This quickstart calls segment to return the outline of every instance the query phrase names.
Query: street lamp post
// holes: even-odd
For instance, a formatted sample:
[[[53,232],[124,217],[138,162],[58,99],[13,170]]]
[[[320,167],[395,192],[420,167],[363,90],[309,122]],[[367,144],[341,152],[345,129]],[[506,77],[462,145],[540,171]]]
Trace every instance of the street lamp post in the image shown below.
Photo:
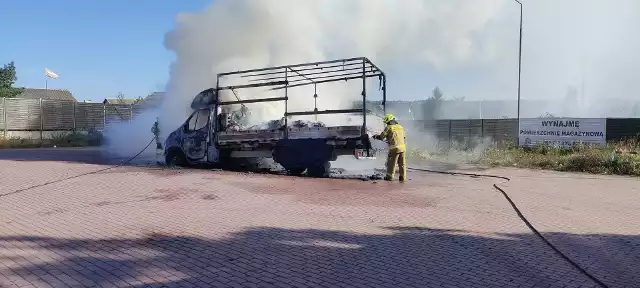
[[[520,121],[521,91],[521,78],[522,56],[522,42],[523,10],[523,6],[521,0],[513,0],[520,5],[520,13],[519,36],[519,49],[518,54],[519,58],[518,63],[518,75],[517,98],[517,111],[518,131],[518,136],[516,141],[519,146]]]

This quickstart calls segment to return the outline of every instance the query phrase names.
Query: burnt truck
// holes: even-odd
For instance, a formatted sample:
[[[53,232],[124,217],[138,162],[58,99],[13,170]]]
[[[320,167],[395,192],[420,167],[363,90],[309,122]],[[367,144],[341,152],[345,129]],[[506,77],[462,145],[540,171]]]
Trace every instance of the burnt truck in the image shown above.
[[[380,108],[384,109],[386,101],[386,78],[384,73],[366,57],[353,58],[222,73],[217,75],[216,87],[204,90],[193,99],[191,107],[194,111],[179,128],[169,134],[163,145],[166,165],[186,166],[200,164],[217,164],[226,165],[242,159],[271,158],[292,175],[306,174],[315,177],[324,177],[328,175],[331,161],[335,161],[339,155],[369,155],[371,148],[370,136],[367,132],[367,78],[377,77],[379,81],[379,88],[382,92],[382,104]],[[326,83],[351,80],[362,81],[361,105],[354,109],[328,110],[318,110],[317,101],[318,95],[314,92],[314,109],[310,111],[288,111],[289,92],[292,88],[311,85],[317,90],[317,86]],[[273,121],[266,127],[255,128],[239,127],[237,114],[226,109],[232,105],[241,106],[241,111],[246,112],[246,104],[284,100],[284,114],[282,119]],[[362,115],[362,125],[340,126],[325,126],[320,123],[305,125],[289,120],[295,116],[321,115],[322,114],[353,114]],[[242,100],[235,91],[258,87],[282,91],[282,97],[255,98]],[[249,83],[222,86],[221,80],[231,76]],[[224,101],[220,95],[225,91],[231,91],[235,97],[232,101]]]

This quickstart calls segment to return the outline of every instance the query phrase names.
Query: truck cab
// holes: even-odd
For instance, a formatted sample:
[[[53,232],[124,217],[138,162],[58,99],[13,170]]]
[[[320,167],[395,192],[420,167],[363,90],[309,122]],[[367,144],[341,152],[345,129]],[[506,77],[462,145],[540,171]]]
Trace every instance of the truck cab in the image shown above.
[[[177,129],[170,134],[165,141],[165,160],[168,165],[174,165],[185,166],[209,161],[208,152],[208,144],[211,130],[211,111],[208,109],[198,109],[192,113],[188,119]]]
[[[192,101],[191,107],[194,111],[179,128],[170,133],[165,141],[164,146],[165,163],[171,166],[176,165],[181,166],[185,166],[204,163],[215,163],[219,161],[218,153],[217,149],[209,149],[214,140],[216,128],[219,124],[220,120],[215,120],[217,114],[219,119],[225,115],[223,113],[213,113],[216,106],[217,97],[212,89],[208,89],[198,94]]]

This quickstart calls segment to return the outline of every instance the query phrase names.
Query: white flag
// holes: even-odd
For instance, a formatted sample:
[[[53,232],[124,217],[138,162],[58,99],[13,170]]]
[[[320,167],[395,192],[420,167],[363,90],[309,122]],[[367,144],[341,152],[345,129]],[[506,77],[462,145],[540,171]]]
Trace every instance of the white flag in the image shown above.
[[[47,68],[45,68],[45,76],[49,78],[56,79],[59,77],[58,75]]]

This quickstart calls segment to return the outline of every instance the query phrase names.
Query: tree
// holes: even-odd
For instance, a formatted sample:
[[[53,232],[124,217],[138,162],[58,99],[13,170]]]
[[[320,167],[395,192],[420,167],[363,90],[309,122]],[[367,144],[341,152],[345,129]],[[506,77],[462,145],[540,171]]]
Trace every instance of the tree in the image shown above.
[[[11,88],[17,79],[15,66],[13,60],[9,63],[4,65],[2,69],[0,69],[0,88]]]
[[[116,98],[117,104],[127,104],[125,98],[124,94],[122,92],[118,92],[118,95],[117,93]]]
[[[548,112],[546,112],[542,114],[537,118],[554,118],[556,117],[552,114]]]
[[[424,115],[426,120],[433,120],[437,119],[437,115],[438,109],[440,109],[444,100],[443,94],[440,88],[436,86],[432,91],[432,95],[426,100],[425,104]]]
[[[144,98],[143,98],[140,96],[134,100],[133,104],[139,104],[143,102],[144,102]]]
[[[13,60],[9,63],[4,65],[3,68],[0,68],[0,97],[13,98],[15,97],[23,91],[23,88],[19,88],[13,87],[14,84],[17,79],[16,70]]]
[[[119,93],[116,96],[116,104],[139,104],[143,102],[144,102],[144,98],[143,98],[140,96],[132,101],[128,101],[130,100],[124,97],[126,96],[121,92],[117,92]]]
[[[569,87],[565,96],[564,101],[566,105],[574,105],[578,103],[578,92],[577,88],[573,87]]]
[[[441,90],[437,85],[432,91],[432,95],[433,96],[429,97],[437,101],[443,100],[444,97],[442,92]]]

